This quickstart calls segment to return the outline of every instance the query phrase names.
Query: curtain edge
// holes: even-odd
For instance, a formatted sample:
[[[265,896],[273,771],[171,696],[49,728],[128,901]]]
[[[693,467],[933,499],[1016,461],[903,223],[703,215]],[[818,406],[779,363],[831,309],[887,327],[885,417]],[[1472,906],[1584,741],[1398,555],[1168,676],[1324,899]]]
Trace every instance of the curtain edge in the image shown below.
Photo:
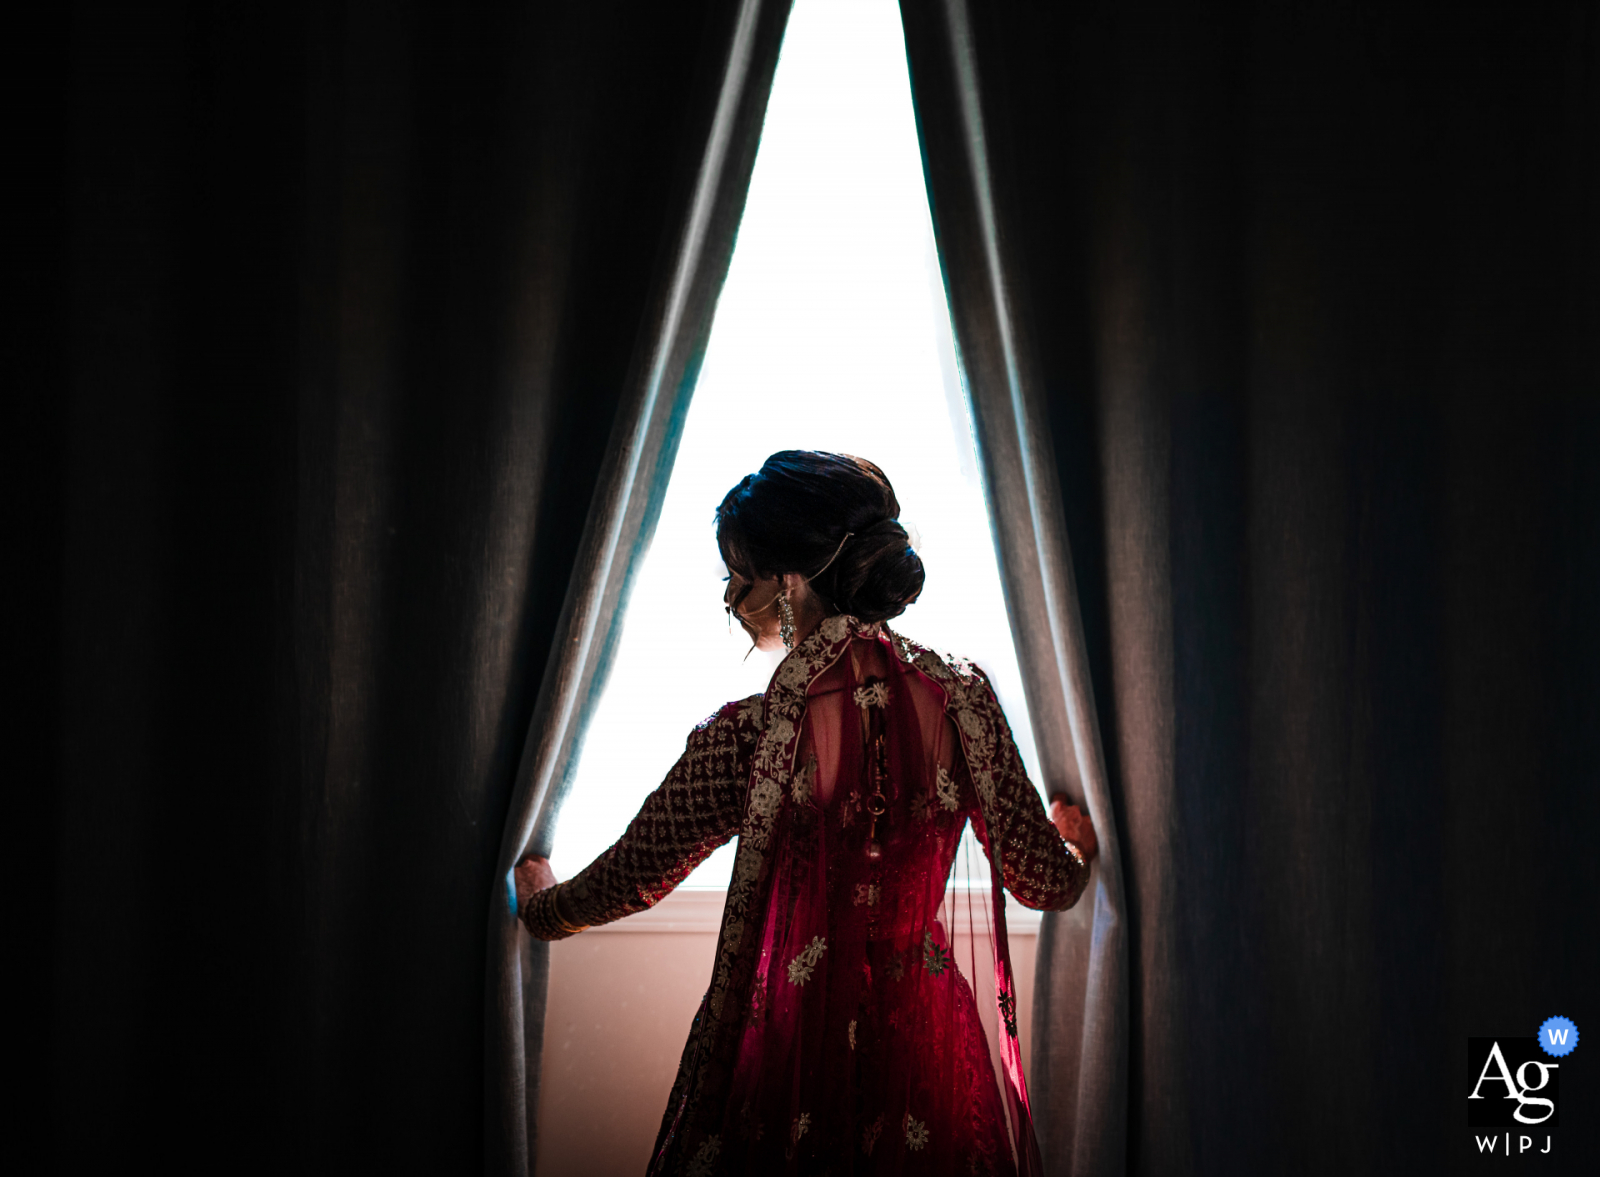
[[[548,853],[548,841],[590,708],[601,687],[634,574],[651,538],[743,209],[790,0],[739,0],[715,107],[668,280],[656,304],[608,448],[520,759],[490,900],[486,987],[484,1084],[485,1172],[500,1177],[523,1177],[535,1170],[539,1066],[548,978],[548,945],[533,943],[518,923],[510,871],[526,850]]]
[[[1102,849],[1088,888],[1092,909],[1045,915],[1036,967],[1033,1067],[1037,1082],[1038,1121],[1068,1113],[1072,1121],[1050,1134],[1064,1145],[1045,1153],[1048,1172],[1108,1176],[1125,1168],[1129,981],[1126,912],[1120,850],[1051,438],[1026,324],[1014,307],[982,114],[976,54],[966,0],[944,0],[936,14],[902,2],[926,179],[963,380],[969,399],[1003,586],[1044,773],[1052,785],[1079,794],[1094,822]],[[920,60],[910,32],[914,22],[922,31]],[[1050,1028],[1075,1036],[1065,1050]]]

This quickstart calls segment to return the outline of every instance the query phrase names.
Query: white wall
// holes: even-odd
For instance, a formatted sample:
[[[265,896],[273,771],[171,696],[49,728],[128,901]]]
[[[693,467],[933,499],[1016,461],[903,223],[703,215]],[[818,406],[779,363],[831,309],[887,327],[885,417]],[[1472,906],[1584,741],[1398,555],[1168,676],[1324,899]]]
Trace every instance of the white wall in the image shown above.
[[[639,1177],[645,1170],[691,1021],[709,980],[724,892],[678,890],[649,912],[553,944],[541,1087],[537,1171],[544,1177]],[[1020,1033],[1026,1066],[1029,1062],[1033,978],[1038,916],[1014,905],[1008,906],[1007,922],[1021,1008]],[[963,904],[954,945],[958,961],[968,961]],[[992,997],[979,981],[980,1006],[992,1026]],[[978,969],[985,972],[986,941],[977,944]]]

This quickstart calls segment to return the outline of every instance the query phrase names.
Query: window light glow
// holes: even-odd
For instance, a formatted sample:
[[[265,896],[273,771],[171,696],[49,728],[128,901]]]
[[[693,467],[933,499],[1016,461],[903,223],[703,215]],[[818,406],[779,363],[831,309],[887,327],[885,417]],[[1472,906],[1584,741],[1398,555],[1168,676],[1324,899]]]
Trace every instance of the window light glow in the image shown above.
[[[725,702],[764,691],[778,658],[753,651],[737,626],[730,634],[721,603],[724,575],[711,528],[714,510],[727,490],[780,448],[821,449],[859,454],[880,464],[892,482],[927,574],[925,594],[891,625],[918,641],[963,654],[983,667],[994,682],[1032,777],[1040,778],[975,458],[970,415],[958,372],[924,184],[898,9],[892,0],[798,0],[786,33],[743,220],[656,534],[633,589],[610,678],[590,723],[571,794],[560,815],[551,864],[561,879],[576,873],[615,840],[682,751],[688,730]],[[697,869],[687,886],[726,887],[732,864],[732,843]]]

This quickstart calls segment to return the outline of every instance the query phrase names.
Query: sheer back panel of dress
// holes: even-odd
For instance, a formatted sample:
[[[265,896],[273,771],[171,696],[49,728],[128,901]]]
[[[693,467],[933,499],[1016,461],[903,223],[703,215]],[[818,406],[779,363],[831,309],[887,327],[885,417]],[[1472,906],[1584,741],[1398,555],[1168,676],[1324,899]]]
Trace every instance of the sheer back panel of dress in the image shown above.
[[[780,849],[760,922],[765,931],[749,1017],[740,1040],[727,1102],[706,1129],[727,1159],[726,1172],[898,1173],[902,1171],[1003,1174],[1017,1171],[1001,1090],[969,977],[954,958],[947,885],[965,826],[978,814],[977,800],[941,690],[924,676],[894,659],[879,640],[858,640],[810,685],[793,773],[792,801],[773,836]],[[870,800],[881,787],[884,803],[876,815]],[[883,773],[879,779],[874,751],[881,746]]]

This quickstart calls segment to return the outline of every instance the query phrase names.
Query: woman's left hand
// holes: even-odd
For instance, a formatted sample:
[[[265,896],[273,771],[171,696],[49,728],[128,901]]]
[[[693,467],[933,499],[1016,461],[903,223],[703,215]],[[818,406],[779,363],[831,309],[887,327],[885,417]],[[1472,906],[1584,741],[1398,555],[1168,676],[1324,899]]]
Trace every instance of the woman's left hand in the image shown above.
[[[1051,798],[1049,810],[1050,819],[1064,839],[1075,844],[1083,854],[1086,863],[1092,861],[1098,852],[1098,842],[1090,818],[1084,813],[1063,794],[1057,794]]]
[[[534,894],[555,885],[557,880],[547,859],[527,856],[514,867],[514,874],[519,912],[526,904],[528,899]]]

